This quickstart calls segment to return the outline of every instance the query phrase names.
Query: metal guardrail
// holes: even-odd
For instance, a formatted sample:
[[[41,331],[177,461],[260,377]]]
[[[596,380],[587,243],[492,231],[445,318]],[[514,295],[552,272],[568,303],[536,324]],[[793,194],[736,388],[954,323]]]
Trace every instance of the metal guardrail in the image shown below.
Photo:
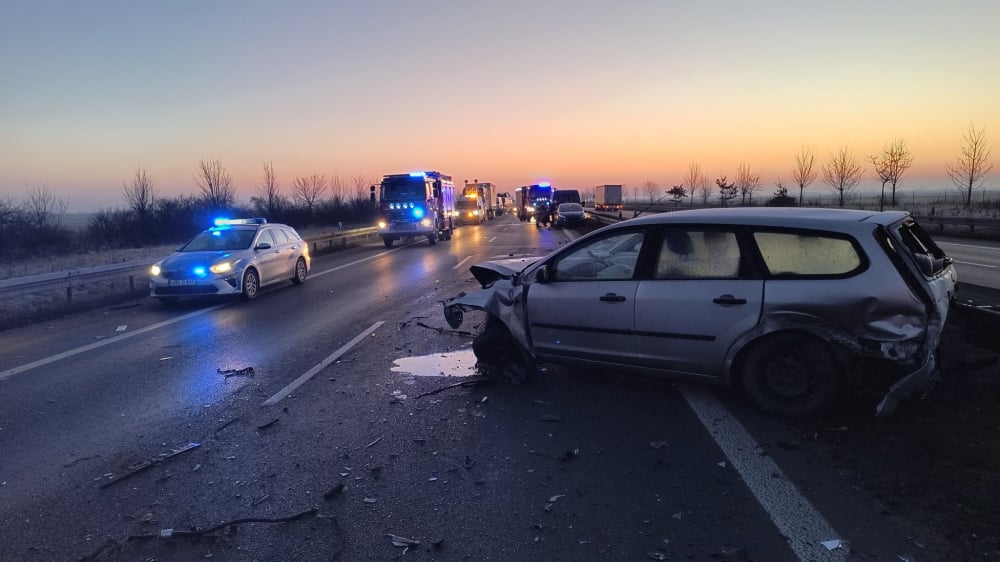
[[[131,294],[136,291],[138,286],[147,284],[148,268],[159,259],[126,262],[8,279],[0,281],[0,298],[15,298],[43,291],[65,289],[67,301],[73,301],[73,288],[87,283],[118,280],[128,278]],[[337,232],[329,234],[305,238],[314,254],[337,247],[345,247],[353,241],[374,236],[377,230],[374,226]]]
[[[940,231],[945,226],[968,226],[971,232],[975,232],[975,227],[996,228],[1000,228],[1000,219],[996,218],[977,218],[948,216],[929,215],[925,216],[914,216],[914,219],[925,225],[932,224],[938,225]]]

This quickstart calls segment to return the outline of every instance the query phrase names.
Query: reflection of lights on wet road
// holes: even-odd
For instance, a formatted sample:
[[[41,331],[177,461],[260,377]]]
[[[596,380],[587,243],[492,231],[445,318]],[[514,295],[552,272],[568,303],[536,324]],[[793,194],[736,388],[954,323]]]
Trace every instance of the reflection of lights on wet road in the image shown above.
[[[475,369],[476,359],[473,350],[467,350],[421,356],[396,359],[392,368],[392,372],[417,376],[460,377],[470,377],[476,375]]]

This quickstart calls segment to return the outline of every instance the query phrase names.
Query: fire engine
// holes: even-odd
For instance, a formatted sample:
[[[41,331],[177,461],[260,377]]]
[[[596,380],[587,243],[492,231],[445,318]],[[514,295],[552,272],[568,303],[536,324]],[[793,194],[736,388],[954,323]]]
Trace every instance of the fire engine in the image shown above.
[[[537,218],[536,214],[547,213],[552,200],[553,189],[548,181],[520,187],[515,192],[515,204],[517,211],[519,220],[524,221],[530,220],[533,216]]]
[[[449,240],[454,230],[453,217],[455,210],[455,188],[451,177],[436,171],[420,171],[404,174],[385,175],[378,186],[371,186],[371,201],[376,202],[376,187],[378,187],[378,198],[381,217],[378,223],[378,233],[382,238],[386,248],[392,248],[394,241],[404,238],[410,240],[418,236],[426,236],[430,245],[434,245],[438,239]]]

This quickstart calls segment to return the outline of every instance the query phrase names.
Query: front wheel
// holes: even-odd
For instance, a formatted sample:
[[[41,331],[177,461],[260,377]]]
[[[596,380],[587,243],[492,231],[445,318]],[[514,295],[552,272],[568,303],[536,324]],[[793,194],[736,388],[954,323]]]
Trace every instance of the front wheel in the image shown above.
[[[743,385],[747,393],[761,410],[771,414],[793,417],[800,417],[828,412],[833,406],[840,393],[841,384],[835,358],[827,345],[812,337],[795,334],[780,334],[768,338],[754,345],[746,357],[743,370]]]
[[[392,248],[394,243],[394,239],[389,237],[383,237],[383,241],[385,248]]]
[[[292,282],[297,285],[301,285],[305,281],[307,274],[307,267],[304,258],[299,258],[296,263],[293,277]]]
[[[428,244],[431,246],[435,245],[437,241],[437,235],[436,233],[432,233],[427,235]]]
[[[249,269],[244,273],[242,285],[241,296],[242,300],[249,301],[255,299],[260,289],[260,282],[258,274],[255,269]]]

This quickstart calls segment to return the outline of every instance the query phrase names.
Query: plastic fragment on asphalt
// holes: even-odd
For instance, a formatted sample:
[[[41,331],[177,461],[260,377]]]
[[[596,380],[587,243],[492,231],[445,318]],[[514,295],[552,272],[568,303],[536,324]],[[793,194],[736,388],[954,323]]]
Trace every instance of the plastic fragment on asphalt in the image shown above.
[[[667,556],[663,553],[659,552],[647,552],[647,557],[653,560],[658,560],[660,561],[667,560]]]
[[[563,418],[559,415],[555,414],[544,414],[539,417],[540,421],[549,422],[561,422]]]
[[[658,441],[656,442],[650,442],[650,446],[655,449],[660,449],[666,446],[667,446],[668,443],[664,441]]]
[[[101,484],[100,488],[105,488],[120,481],[130,477],[148,468],[189,450],[200,447],[200,443],[191,442],[180,446],[145,460],[134,463],[126,468],[124,473],[118,476],[111,477],[109,480]]]
[[[363,499],[363,501],[364,503],[371,504],[377,503],[377,499],[375,498],[367,497]]]
[[[420,545],[420,541],[415,540],[402,537],[391,534],[387,534],[391,541],[394,546],[400,547],[404,547],[416,546]]]
[[[720,462],[718,462],[717,465],[718,466],[725,468],[727,465],[728,464],[724,461]]]
[[[821,544],[830,551],[836,550],[841,548],[846,547],[847,542],[840,539],[833,539],[826,541],[822,541]]]
[[[679,512],[672,515],[672,517],[676,519],[681,519],[682,517],[682,512]]]
[[[550,497],[548,501],[551,503],[555,503],[559,498],[565,497],[565,494],[561,494],[559,495],[555,495]]]
[[[175,530],[171,528],[169,529],[161,529],[159,533],[159,538],[163,539],[167,539],[173,537],[174,531]]]

